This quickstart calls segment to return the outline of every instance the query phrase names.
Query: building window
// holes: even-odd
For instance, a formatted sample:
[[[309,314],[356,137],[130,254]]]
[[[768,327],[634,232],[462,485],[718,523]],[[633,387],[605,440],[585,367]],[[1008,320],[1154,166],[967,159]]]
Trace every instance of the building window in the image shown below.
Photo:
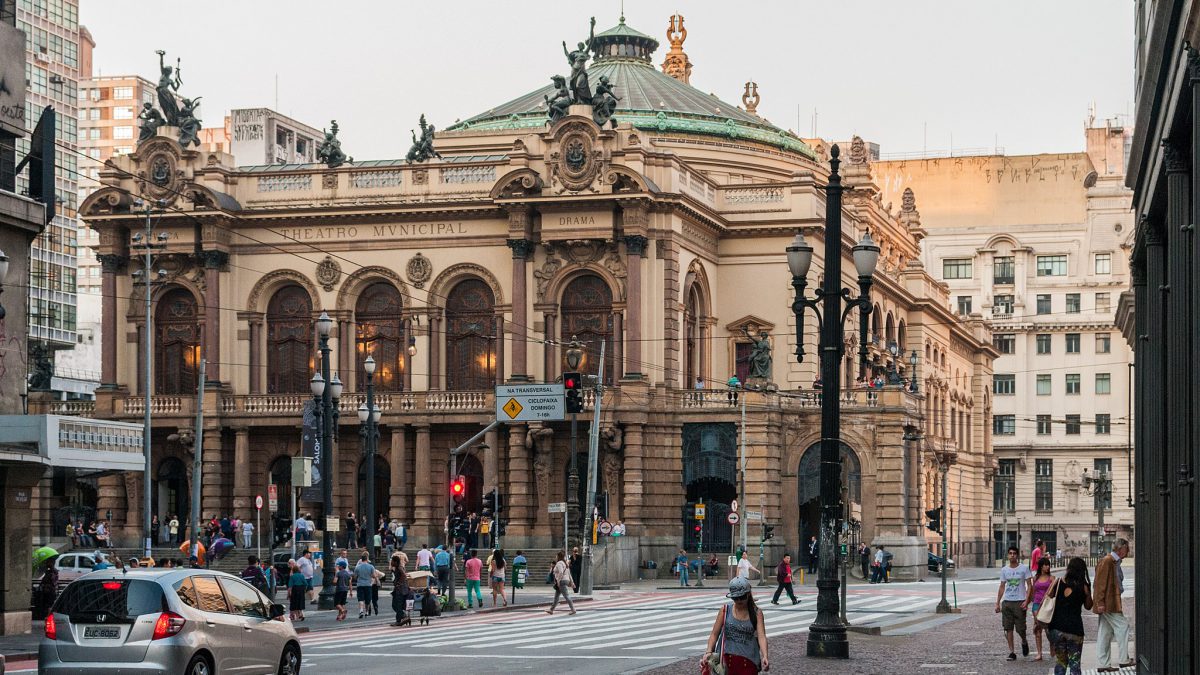
[[[1071,354],[1076,354],[1080,353],[1081,347],[1081,334],[1077,333],[1066,333],[1066,353]]]
[[[1048,374],[1037,374],[1036,379],[1036,394],[1040,396],[1047,396],[1052,394],[1052,375]]]
[[[1003,415],[994,415],[993,420],[993,435],[1015,435],[1015,415],[1009,414]]]
[[[1080,313],[1081,309],[1081,294],[1077,293],[1068,293],[1066,296],[1066,313]]]
[[[94,141],[99,140],[101,136],[101,132],[100,128],[87,128],[88,136],[88,140]]]
[[[1096,275],[1107,275],[1111,274],[1111,253],[1097,253],[1095,256],[1094,270]]]
[[[1010,315],[1013,313],[1014,299],[1014,295],[996,295],[993,304],[993,316]]]
[[[266,316],[267,332],[267,393],[301,393],[310,392],[309,381],[314,364],[314,328],[312,312],[312,302],[307,291],[297,285],[288,285],[276,291],[269,302]]]
[[[199,318],[196,298],[190,290],[176,287],[164,294],[157,304],[154,315],[155,333],[154,355],[155,359],[155,393],[160,395],[171,394],[194,394],[198,385],[198,371],[202,322]]]
[[[399,291],[390,283],[380,281],[367,286],[356,301],[355,314],[357,365],[357,380],[360,390],[364,391],[367,380],[363,363],[368,356],[372,356],[377,366],[372,380],[380,392],[403,391],[407,346],[404,321],[402,315],[403,302]]]
[[[89,108],[87,112],[89,121],[99,121],[101,118],[101,108]]]
[[[1111,432],[1111,416],[1108,414],[1097,414],[1095,422],[1095,433],[1099,435],[1109,435]]]
[[[1065,426],[1067,435],[1079,435],[1081,432],[1081,416],[1077,414],[1069,414],[1065,416]]]
[[[993,266],[994,284],[1014,284],[1015,271],[1014,258],[1011,256],[999,256],[994,258]]]
[[[1015,394],[1015,374],[995,374],[993,377],[993,393],[996,395],[1011,395]]]
[[[1046,255],[1044,256],[1037,256],[1036,263],[1037,277],[1050,276],[1065,276],[1067,272],[1067,255]]]
[[[1108,458],[1102,459],[1094,459],[1093,470],[1094,477],[1106,476],[1111,479],[1112,477],[1112,460]],[[1097,510],[1101,509],[1108,510],[1112,509],[1112,490],[1110,489],[1107,495],[1103,494],[1094,496],[1094,508]],[[1110,483],[1110,487],[1114,484]]]
[[[597,364],[593,363],[592,359],[602,341],[609,340],[604,371],[606,383],[610,384],[622,375],[615,373],[613,356],[615,349],[611,348],[613,327],[612,291],[605,280],[593,273],[572,279],[565,290],[561,301],[562,321],[560,337],[564,343],[576,336],[584,345],[584,354],[580,369],[586,372],[595,372]],[[566,349],[562,348],[560,370],[567,371]],[[745,364],[748,368],[748,361],[738,363],[739,367]],[[739,348],[742,344],[749,348],[749,343],[739,343]]]
[[[113,138],[118,140],[131,139],[133,138],[133,128],[130,126],[118,126],[113,128]]]
[[[972,306],[972,296],[957,296],[957,304],[958,314],[965,316],[971,314]]]
[[[1036,313],[1039,315],[1051,314],[1051,296],[1048,294],[1038,294],[1036,298]]]
[[[1097,373],[1095,376],[1095,394],[1111,394],[1111,373]]]
[[[1015,334],[993,334],[993,346],[1002,354],[1011,354],[1015,353]]]
[[[1051,334],[1038,334],[1036,337],[1036,354],[1051,354],[1051,340],[1052,338]]]
[[[1035,509],[1039,511],[1053,511],[1053,459],[1035,459]]]
[[[943,259],[943,279],[969,279],[973,277],[973,272],[972,259],[968,258],[963,258],[959,259]]]
[[[124,119],[133,119],[133,114],[132,107],[126,106],[118,106],[113,108],[113,119],[121,120]]]
[[[1036,416],[1037,434],[1040,435],[1052,435],[1052,426],[1051,415],[1040,414]]]
[[[1096,334],[1096,344],[1095,348],[1097,354],[1106,354],[1111,352],[1111,334],[1107,333]]]
[[[1065,374],[1066,390],[1066,394],[1071,395],[1076,395],[1080,394],[1080,386],[1081,378],[1080,374]]]
[[[1015,510],[1015,479],[1016,459],[999,459],[995,478],[993,482],[994,496],[993,510],[1000,512],[1006,511],[1011,512]]]
[[[456,284],[447,298],[446,319],[447,389],[453,391],[478,391],[492,389],[496,383],[496,362],[497,350],[494,294],[488,284],[477,278],[469,278]]]
[[[1096,312],[1108,312],[1111,308],[1111,298],[1110,293],[1105,292],[1095,294],[1096,308]]]
[[[133,87],[115,87],[113,90],[113,98],[116,100],[127,100],[133,98]]]

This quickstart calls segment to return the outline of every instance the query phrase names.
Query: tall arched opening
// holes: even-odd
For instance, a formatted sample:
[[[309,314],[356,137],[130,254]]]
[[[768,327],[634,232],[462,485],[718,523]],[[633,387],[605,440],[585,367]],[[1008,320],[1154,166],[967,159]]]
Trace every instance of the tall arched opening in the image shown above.
[[[820,521],[820,467],[821,443],[817,442],[807,448],[801,458],[797,473],[799,516],[798,520],[801,561],[808,563],[809,542],[814,535],[819,537]],[[845,443],[840,442],[840,452],[842,467],[841,484],[843,488],[842,502],[850,512],[854,504],[862,505],[861,484],[861,463],[853,449]]]

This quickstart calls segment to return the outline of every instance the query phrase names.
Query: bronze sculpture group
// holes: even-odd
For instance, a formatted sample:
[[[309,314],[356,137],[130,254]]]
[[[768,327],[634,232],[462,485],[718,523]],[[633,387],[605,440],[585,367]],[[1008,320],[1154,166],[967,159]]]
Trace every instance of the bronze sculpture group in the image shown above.
[[[336,120],[331,120],[329,129],[323,130],[324,134],[323,140],[319,142],[316,151],[316,156],[318,160],[324,163],[330,168],[335,168],[347,162],[352,162],[353,158],[348,156],[341,148],[341,144],[337,136],[339,128]]]
[[[587,105],[592,107],[592,118],[597,125],[603,126],[611,121],[620,100],[614,93],[613,86],[605,76],[601,76],[594,92],[591,87],[586,66],[595,42],[595,18],[591,17],[590,32],[586,42],[580,42],[575,50],[569,50],[564,40],[562,44],[571,72],[569,79],[559,75],[551,76],[555,91],[553,97],[549,95],[544,96],[548,117],[551,122],[555,122],[567,115],[571,105]]]
[[[420,163],[426,161],[432,157],[443,158],[434,148],[433,142],[435,126],[427,123],[424,113],[419,118],[419,125],[421,132],[419,139],[414,129],[412,131],[412,145],[406,156],[406,163]]]
[[[192,99],[180,97],[178,91],[182,84],[180,59],[174,67],[165,63],[165,50],[157,50],[160,60],[160,77],[156,87],[157,99],[161,112],[149,102],[144,103],[138,118],[141,122],[139,126],[139,143],[156,136],[160,127],[167,126],[179,128],[179,144],[185,148],[191,145],[199,145],[199,135],[201,128],[201,120],[197,117],[196,112],[201,96]]]

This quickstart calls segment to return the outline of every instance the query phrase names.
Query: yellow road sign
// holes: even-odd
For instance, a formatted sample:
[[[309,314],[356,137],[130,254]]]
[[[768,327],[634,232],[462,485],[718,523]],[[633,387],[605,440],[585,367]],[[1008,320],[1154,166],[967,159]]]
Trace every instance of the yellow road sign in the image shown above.
[[[521,404],[514,398],[510,398],[507,403],[505,403],[502,409],[511,419],[514,419],[522,412],[523,408]]]

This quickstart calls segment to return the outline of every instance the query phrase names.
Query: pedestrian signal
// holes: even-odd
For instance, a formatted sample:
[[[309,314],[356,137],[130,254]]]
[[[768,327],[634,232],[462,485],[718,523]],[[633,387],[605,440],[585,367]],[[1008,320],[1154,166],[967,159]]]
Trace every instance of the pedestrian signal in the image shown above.
[[[563,374],[563,381],[565,393],[565,412],[570,413],[579,413],[583,411],[582,378],[580,372],[568,372]]]

